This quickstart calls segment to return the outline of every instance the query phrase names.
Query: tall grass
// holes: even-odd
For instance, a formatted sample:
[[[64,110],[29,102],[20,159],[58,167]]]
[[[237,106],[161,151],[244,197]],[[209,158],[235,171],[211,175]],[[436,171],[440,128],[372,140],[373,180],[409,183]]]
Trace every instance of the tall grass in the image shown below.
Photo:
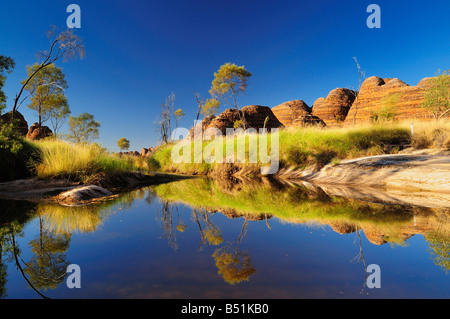
[[[134,171],[146,169],[146,164],[144,160],[139,158],[125,157],[117,157],[109,154],[107,151],[96,144],[70,144],[65,142],[54,140],[47,140],[34,143],[40,154],[39,159],[35,166],[35,172],[38,178],[66,178],[75,181],[79,181],[83,183],[93,182],[105,176],[109,176]]]
[[[413,123],[413,132],[412,137],[411,146],[418,149],[424,149],[437,148],[450,149],[450,121],[447,119],[442,119],[439,121],[421,122]],[[404,122],[399,125],[406,127],[411,127],[411,122]]]
[[[395,153],[410,142],[410,133],[406,127],[378,125],[372,125],[344,128],[321,128],[313,127],[297,129],[287,129],[280,132],[280,159],[285,166],[301,167],[312,166],[319,168],[329,163],[334,159],[346,159],[367,156]]]
[[[282,129],[279,133],[279,158],[281,167],[288,167],[303,168],[310,166],[321,167],[336,159],[345,159],[365,156],[385,154],[398,152],[403,147],[411,142],[410,129],[405,126],[393,125],[372,124],[364,126],[345,128],[323,128],[315,127]],[[225,165],[213,163],[209,164],[204,161],[195,164],[192,151],[191,163],[174,163],[170,155],[175,144],[169,144],[158,149],[153,156],[152,160],[160,170],[182,173],[193,173],[203,174],[219,169]],[[235,149],[237,144],[246,145],[246,159],[248,159],[248,145],[256,139],[259,145],[260,136],[254,135],[243,135],[233,138],[227,138],[224,144],[224,155],[227,144],[234,144]],[[222,140],[214,140],[213,142],[203,141],[202,150],[207,147],[211,149],[209,143],[222,143]],[[268,140],[268,151],[272,150],[271,139],[269,135]],[[250,162],[242,162],[240,166],[250,165]],[[260,164],[259,157],[256,166]]]

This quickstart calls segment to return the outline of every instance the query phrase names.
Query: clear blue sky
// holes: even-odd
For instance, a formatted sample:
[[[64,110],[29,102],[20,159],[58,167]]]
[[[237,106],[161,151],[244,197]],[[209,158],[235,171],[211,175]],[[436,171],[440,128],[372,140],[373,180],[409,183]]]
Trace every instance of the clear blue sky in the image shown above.
[[[224,63],[231,62],[244,66],[253,73],[246,95],[240,99],[240,105],[258,104],[272,107],[288,100],[302,99],[311,106],[317,98],[324,97],[333,89],[339,87],[358,87],[357,69],[352,57],[357,57],[367,76],[397,77],[411,85],[416,85],[422,78],[435,75],[438,69],[445,70],[450,69],[450,0],[409,1],[385,0],[348,0],[344,1],[320,0],[309,1],[181,0],[148,1],[138,0],[47,0],[29,1],[4,1],[0,7],[0,54],[12,57],[16,63],[15,71],[9,75],[4,89],[8,97],[7,111],[11,110],[14,96],[20,88],[18,82],[26,77],[26,66],[34,63],[36,52],[48,48],[49,42],[45,35],[51,24],[66,29],[67,6],[72,3],[81,5],[81,28],[75,31],[84,40],[86,51],[85,59],[57,64],[64,69],[69,87],[66,93],[73,116],[85,112],[93,113],[101,125],[99,142],[112,151],[118,151],[116,141],[122,137],[130,139],[132,151],[155,145],[157,141],[154,124],[160,105],[173,90],[176,96],[176,108],[182,108],[187,114],[180,124],[184,127],[191,127],[197,108],[193,94],[196,90],[207,99],[214,72]],[[368,29],[366,8],[371,2],[381,6],[381,29]],[[38,118],[23,104],[20,109],[30,125]]]

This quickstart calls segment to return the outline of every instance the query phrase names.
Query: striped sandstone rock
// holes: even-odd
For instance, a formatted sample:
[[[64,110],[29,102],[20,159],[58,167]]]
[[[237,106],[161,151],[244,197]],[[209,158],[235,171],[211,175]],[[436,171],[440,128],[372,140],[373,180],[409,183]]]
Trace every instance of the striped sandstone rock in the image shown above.
[[[294,120],[301,116],[303,116],[311,113],[311,109],[304,101],[300,100],[292,100],[294,101],[289,101],[281,104],[272,108],[272,112],[276,117],[284,126],[288,127],[292,125]]]
[[[277,119],[272,111],[269,107],[265,106],[254,105],[250,105],[242,108],[241,110],[244,114],[245,119],[247,124],[245,128],[253,128],[257,130],[257,131],[261,128],[266,127],[268,132],[270,132],[272,128],[280,128],[284,125]],[[234,128],[234,123],[240,119],[237,109],[227,109],[219,115],[213,119],[207,127],[207,129],[214,128],[219,129],[224,136],[227,128]],[[266,118],[268,119],[266,123]]]
[[[318,117],[324,121],[327,126],[337,126],[344,121],[354,101],[356,96],[356,92],[352,90],[344,88],[336,88],[330,92],[326,98],[322,97],[316,100],[312,108],[312,114]]]
[[[370,122],[375,114],[388,105],[390,105],[396,120],[427,120],[432,118],[432,115],[423,108],[421,106],[426,91],[430,84],[430,78],[426,78],[422,80],[415,86],[411,86],[398,79],[387,78],[383,79],[379,77],[373,76],[365,80],[362,85],[357,101],[355,101],[349,111],[344,123],[344,125],[352,125],[355,112],[356,110],[355,123],[357,124]]]

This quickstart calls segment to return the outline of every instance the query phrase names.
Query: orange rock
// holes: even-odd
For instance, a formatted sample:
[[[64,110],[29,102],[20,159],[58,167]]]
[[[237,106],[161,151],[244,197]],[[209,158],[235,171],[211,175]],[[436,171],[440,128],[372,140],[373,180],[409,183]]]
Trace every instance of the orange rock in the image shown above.
[[[26,133],[26,138],[33,140],[38,140],[43,139],[47,137],[53,136],[53,132],[46,126],[42,126],[37,123],[34,123],[30,128],[27,134]]]
[[[345,120],[344,125],[349,125],[353,124],[353,118],[355,115],[355,123],[357,124],[370,122],[374,116],[384,108],[389,107],[395,120],[428,120],[433,117],[424,108],[420,107],[429,84],[429,78],[422,79],[417,86],[411,86],[396,78],[388,78],[384,79],[374,76],[366,79],[363,83],[358,97],[352,105]]]
[[[320,98],[316,100],[312,108],[312,114],[322,119],[327,126],[336,126],[344,121],[356,96],[356,92],[349,89],[343,88],[336,88],[330,92],[326,98]]]
[[[246,122],[246,128],[253,128],[258,131],[260,129],[265,127],[269,133],[272,128],[279,128],[283,126],[283,125],[275,116],[270,108],[266,106],[251,105],[249,106],[245,106],[240,110],[244,113],[244,117]],[[237,109],[227,109],[219,115],[212,120],[207,127],[207,129],[214,128],[219,129],[224,136],[227,128],[234,128],[234,123],[240,119]]]
[[[276,117],[283,125],[287,127],[292,125],[293,121],[299,117],[299,116],[303,116],[311,113],[311,109],[304,101],[300,100],[294,100],[292,101],[285,102],[279,105],[272,108],[272,112]]]

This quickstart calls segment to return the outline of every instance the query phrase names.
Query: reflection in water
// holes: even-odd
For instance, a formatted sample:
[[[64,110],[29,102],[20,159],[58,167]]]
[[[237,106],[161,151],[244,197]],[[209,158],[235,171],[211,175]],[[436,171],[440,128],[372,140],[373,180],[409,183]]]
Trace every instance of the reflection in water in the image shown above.
[[[268,219],[275,217],[288,223],[303,224],[314,222],[330,226],[336,233],[343,234],[355,233],[355,241],[358,247],[358,251],[353,261],[363,264],[364,278],[363,290],[367,279],[366,266],[360,233],[363,232],[370,243],[377,245],[389,243],[393,245],[404,245],[407,239],[418,234],[423,235],[429,245],[429,252],[435,263],[446,272],[450,269],[450,251],[448,246],[450,234],[449,208],[433,208],[393,204],[388,205],[329,195],[323,189],[309,184],[295,185],[287,185],[276,180],[264,179],[258,183],[238,179],[231,183],[216,180],[204,179],[195,179],[160,185],[153,188],[158,196],[168,201],[181,203],[196,207],[194,211],[198,210],[215,212],[219,211],[229,218],[243,217],[246,221],[259,220],[265,220],[269,229]],[[215,256],[221,256],[218,251]]]
[[[212,256],[220,276],[231,286],[250,280],[257,271],[252,264],[249,251],[241,248],[247,233],[247,229],[255,221],[264,221],[268,230],[272,227],[269,222],[272,218],[284,223],[297,224],[319,223],[330,227],[338,234],[355,234],[356,253],[353,262],[362,263],[363,293],[367,276],[361,236],[362,231],[372,245],[404,245],[407,239],[417,234],[423,235],[428,244],[428,252],[435,265],[447,273],[450,269],[450,252],[449,247],[450,225],[448,208],[431,208],[403,205],[387,205],[330,195],[323,189],[306,184],[296,185],[287,185],[278,181],[264,179],[258,182],[253,181],[237,180],[232,183],[207,179],[194,179],[153,186],[122,194],[110,201],[78,207],[66,207],[56,204],[36,204],[24,202],[0,201],[1,212],[0,221],[0,297],[7,297],[7,263],[15,263],[28,285],[42,297],[47,289],[54,289],[65,280],[67,266],[71,262],[66,258],[73,234],[94,233],[104,221],[122,209],[133,209],[135,200],[143,201],[150,207],[156,207],[155,218],[161,229],[161,236],[175,252],[179,249],[178,234],[188,231],[198,233],[198,252],[203,251],[207,246],[214,249]],[[219,213],[230,219],[240,218],[244,220],[239,232],[235,234],[230,242],[225,242],[223,232],[212,216]],[[32,220],[39,222],[39,233],[27,243],[32,255],[28,260],[23,260],[17,238],[22,238],[24,226]],[[191,223],[188,229],[188,219]]]
[[[44,228],[43,225],[41,216],[39,216],[39,234],[37,238],[30,241],[29,245],[33,254],[32,258],[27,262],[21,261],[25,264],[24,272],[29,276],[29,280],[36,289],[41,289],[45,291],[49,288],[52,289],[56,288],[64,279],[66,275],[66,271],[67,267],[70,263],[66,260],[66,253],[69,247],[70,240],[72,235],[68,233],[58,235],[53,231]]]
[[[241,253],[240,246],[241,241],[247,233],[248,220],[245,220],[239,235],[234,241],[223,247],[216,249],[213,254],[219,274],[223,277],[226,282],[233,285],[241,282],[242,281],[248,281],[250,276],[256,272],[256,270],[251,264],[250,256],[247,251]]]

